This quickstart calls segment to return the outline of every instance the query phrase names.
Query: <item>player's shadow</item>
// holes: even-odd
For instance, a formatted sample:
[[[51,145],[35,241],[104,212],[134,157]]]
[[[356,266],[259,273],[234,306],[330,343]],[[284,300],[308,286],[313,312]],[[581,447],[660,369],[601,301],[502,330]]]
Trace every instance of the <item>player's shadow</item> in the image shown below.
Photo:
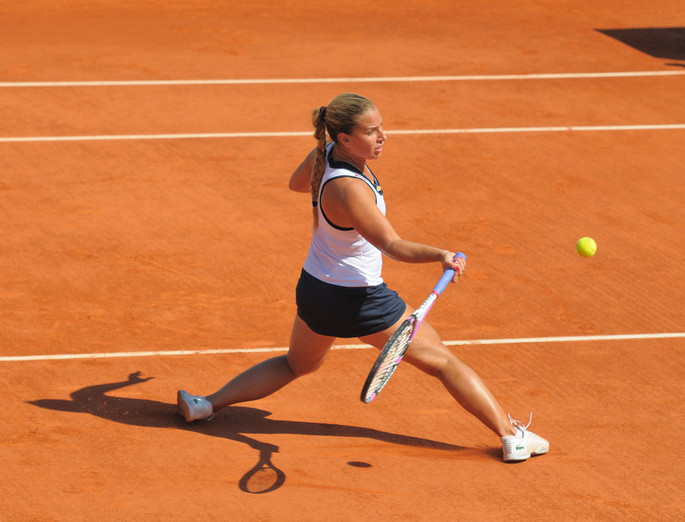
[[[71,400],[43,399],[27,402],[38,407],[60,411],[91,414],[115,422],[143,427],[179,429],[240,442],[258,451],[258,463],[244,475],[239,483],[240,490],[250,493],[266,493],[277,489],[285,483],[286,474],[272,463],[272,456],[279,451],[278,446],[261,442],[244,434],[294,434],[298,435],[366,438],[393,444],[450,451],[459,451],[467,448],[432,440],[396,434],[368,428],[337,424],[276,420],[268,419],[270,412],[250,407],[232,406],[225,409],[210,422],[187,423],[176,413],[176,405],[152,400],[111,396],[107,393],[150,380],[140,376],[140,372],[134,372],[124,381],[87,386],[70,394]]]

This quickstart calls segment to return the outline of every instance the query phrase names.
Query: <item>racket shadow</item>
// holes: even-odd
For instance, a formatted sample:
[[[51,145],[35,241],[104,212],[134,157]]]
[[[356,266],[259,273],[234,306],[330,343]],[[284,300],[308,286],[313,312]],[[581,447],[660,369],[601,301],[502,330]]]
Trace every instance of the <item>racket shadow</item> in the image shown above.
[[[312,436],[365,438],[399,445],[448,451],[461,451],[467,448],[438,441],[392,433],[374,429],[348,425],[269,419],[271,412],[250,407],[234,406],[226,408],[210,422],[187,423],[178,415],[176,403],[167,403],[148,399],[117,397],[108,394],[117,390],[142,383],[152,379],[141,377],[140,372],[133,372],[124,381],[91,385],[70,393],[71,400],[49,399],[32,400],[26,403],[45,409],[93,415],[114,422],[133,426],[185,430],[208,436],[223,438],[244,444],[254,449],[258,455],[257,464],[241,477],[239,488],[246,493],[259,494],[271,492],[281,487],[286,481],[286,474],[272,463],[273,454],[279,452],[278,446],[262,442],[247,435],[288,434]]]

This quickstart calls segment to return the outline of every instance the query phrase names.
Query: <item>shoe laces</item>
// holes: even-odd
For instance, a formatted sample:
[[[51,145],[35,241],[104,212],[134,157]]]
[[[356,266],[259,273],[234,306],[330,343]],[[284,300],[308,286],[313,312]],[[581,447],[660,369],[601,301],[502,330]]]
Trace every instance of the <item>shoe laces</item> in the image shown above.
[[[508,416],[510,422],[515,428],[519,430],[523,433],[525,433],[529,426],[531,425],[533,416],[533,412],[531,411],[529,420],[528,424],[525,425],[520,421],[513,419],[509,413]]]

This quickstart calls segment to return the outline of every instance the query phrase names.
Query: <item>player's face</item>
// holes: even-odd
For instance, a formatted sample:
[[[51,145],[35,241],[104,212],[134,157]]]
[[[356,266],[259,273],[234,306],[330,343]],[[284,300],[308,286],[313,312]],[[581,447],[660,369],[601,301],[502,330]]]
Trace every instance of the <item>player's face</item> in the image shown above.
[[[387,138],[383,130],[383,121],[378,109],[374,108],[362,114],[359,118],[358,123],[349,138],[349,146],[348,153],[352,156],[364,161],[371,159],[377,159],[383,150],[383,146]]]

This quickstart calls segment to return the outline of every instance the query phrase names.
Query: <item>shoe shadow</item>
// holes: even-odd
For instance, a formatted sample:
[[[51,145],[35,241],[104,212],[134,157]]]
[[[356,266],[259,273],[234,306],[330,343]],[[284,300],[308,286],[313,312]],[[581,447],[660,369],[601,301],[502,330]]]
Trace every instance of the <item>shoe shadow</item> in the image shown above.
[[[177,413],[177,405],[147,399],[125,398],[107,395],[113,391],[145,382],[152,378],[142,378],[139,372],[133,372],[125,381],[99,384],[85,387],[70,393],[71,400],[43,399],[27,402],[37,407],[59,411],[89,414],[118,423],[144,427],[174,429],[196,432],[204,435],[223,438],[245,444],[258,452],[258,463],[240,479],[239,486],[243,492],[257,494],[271,492],[281,487],[285,481],[286,475],[272,463],[272,456],[280,450],[278,446],[262,442],[246,435],[273,434],[289,434],[313,436],[365,438],[399,445],[448,451],[461,451],[468,448],[432,440],[396,434],[368,428],[337,424],[276,420],[268,419],[272,412],[249,407],[233,406],[226,408],[210,422],[187,423]]]

